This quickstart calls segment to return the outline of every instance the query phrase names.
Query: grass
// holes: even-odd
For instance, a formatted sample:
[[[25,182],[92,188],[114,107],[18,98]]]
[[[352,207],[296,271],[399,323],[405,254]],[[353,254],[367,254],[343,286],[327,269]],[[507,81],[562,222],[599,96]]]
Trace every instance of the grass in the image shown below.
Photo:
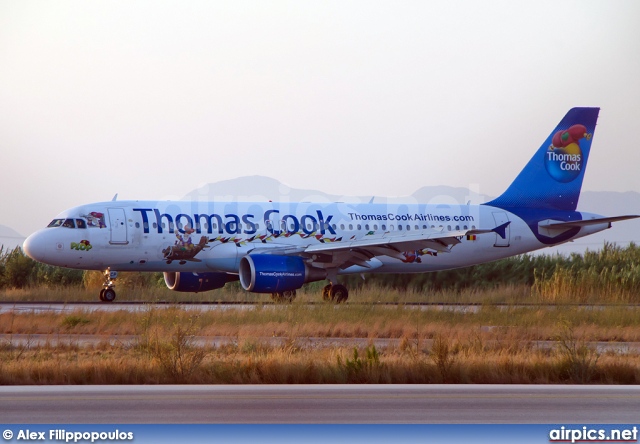
[[[0,346],[0,384],[58,384],[261,383],[571,383],[640,384],[640,356],[633,354],[598,353],[587,345],[591,341],[640,341],[640,328],[637,324],[638,310],[617,306],[604,306],[597,310],[565,305],[554,309],[513,306],[497,307],[484,304],[474,311],[423,310],[404,306],[307,304],[297,302],[289,305],[259,305],[252,309],[197,311],[181,306],[156,307],[151,305],[139,312],[112,312],[75,310],[69,313],[7,312],[0,314],[0,332],[8,336]],[[68,345],[33,347],[12,341],[10,335],[63,334],[134,335],[138,338],[134,345],[109,345],[106,340],[96,346]],[[354,337],[371,339],[366,347],[317,347],[305,339],[311,337]],[[195,347],[194,336],[222,336],[234,339],[229,344],[218,347]],[[390,346],[377,349],[372,342],[376,338],[397,338]],[[538,340],[556,341],[556,348],[536,347]],[[285,338],[281,345],[271,345],[265,339],[274,336]]]
[[[296,302],[283,305],[260,305],[229,309],[195,310],[185,306],[169,306],[158,308],[152,304],[137,312],[76,310],[64,313],[48,311],[38,312],[25,312],[7,311],[0,314],[0,334],[50,334],[63,333],[121,335],[140,334],[144,325],[155,323],[162,325],[189,324],[192,317],[197,316],[197,334],[207,336],[248,337],[340,337],[433,339],[436,335],[453,328],[466,336],[483,328],[498,327],[492,333],[510,334],[525,340],[553,340],[557,334],[557,326],[568,321],[578,333],[599,341],[640,341],[640,328],[637,321],[640,309],[623,306],[604,306],[597,309],[578,306],[545,307],[510,305],[503,306],[481,305],[470,311],[453,308],[409,306],[307,304]]]
[[[290,344],[274,347],[248,340],[217,348],[197,349],[185,343],[176,348],[173,342],[177,336],[170,335],[160,342],[167,347],[164,353],[152,353],[144,343],[135,347],[115,346],[99,346],[92,348],[66,346],[37,348],[18,354],[6,345],[0,352],[0,384],[153,384],[176,383],[243,384],[402,383],[571,383],[636,384],[640,382],[640,356],[602,355],[589,365],[587,372],[569,369],[565,352],[522,347],[512,341],[499,341],[492,344],[446,339],[447,355],[444,366],[437,355],[443,351],[415,351],[414,347],[401,346],[379,350],[372,346],[361,350],[350,348],[307,349]],[[178,356],[184,359],[178,364]]]

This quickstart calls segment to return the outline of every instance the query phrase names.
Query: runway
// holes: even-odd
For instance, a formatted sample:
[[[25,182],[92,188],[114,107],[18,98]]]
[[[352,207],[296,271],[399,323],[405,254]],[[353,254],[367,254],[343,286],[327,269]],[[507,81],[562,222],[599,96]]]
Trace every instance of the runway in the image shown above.
[[[134,301],[106,303],[97,301],[85,302],[36,302],[32,301],[12,302],[2,301],[0,305],[0,314],[12,312],[17,313],[70,313],[75,311],[92,312],[115,312],[119,311],[134,312],[143,312],[154,309],[177,307],[184,310],[203,311],[251,311],[257,308],[274,310],[285,309],[292,305],[270,302],[195,302],[183,301],[178,303],[172,302],[152,302]],[[525,304],[495,303],[491,304],[481,303],[451,303],[429,302],[364,302],[350,301],[344,306],[367,306],[386,307],[394,310],[401,306],[408,310],[435,311],[443,311],[461,313],[478,313],[485,307],[489,306],[504,310],[511,310],[515,308],[542,308],[548,310],[555,310],[561,307],[575,307],[586,310],[602,310],[613,307],[635,310],[640,309],[640,304],[553,304],[539,303]],[[327,302],[306,302],[307,307],[326,306]],[[341,305],[335,305],[336,309]]]
[[[340,423],[345,424],[380,423],[400,424],[467,423],[553,424],[640,423],[640,386],[470,385],[372,385],[226,386],[194,385],[190,386],[16,386],[0,387],[0,417],[3,423],[93,423],[97,424],[208,423],[245,424],[249,423],[310,424]]]

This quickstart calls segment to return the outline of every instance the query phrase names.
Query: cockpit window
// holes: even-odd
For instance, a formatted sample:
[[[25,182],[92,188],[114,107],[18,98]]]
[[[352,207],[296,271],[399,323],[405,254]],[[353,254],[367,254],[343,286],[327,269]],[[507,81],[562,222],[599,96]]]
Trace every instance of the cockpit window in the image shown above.
[[[62,219],[55,219],[46,227],[57,227],[61,226],[64,220]]]
[[[77,228],[83,228],[81,229],[87,228],[85,220],[81,219],[75,219]]]
[[[75,228],[75,224],[73,220],[74,219],[67,219],[63,222],[62,226],[64,227],[71,228]]]

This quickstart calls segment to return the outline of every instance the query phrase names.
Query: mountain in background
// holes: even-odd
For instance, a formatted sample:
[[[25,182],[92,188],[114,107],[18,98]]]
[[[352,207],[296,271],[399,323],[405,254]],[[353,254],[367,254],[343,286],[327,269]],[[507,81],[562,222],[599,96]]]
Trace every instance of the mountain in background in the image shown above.
[[[25,238],[25,237],[13,229],[4,225],[0,225],[0,243],[3,247],[3,252],[7,251],[12,250],[17,246],[21,246]]]
[[[354,196],[341,196],[329,194],[316,190],[290,188],[275,179],[263,176],[246,176],[233,179],[207,184],[185,195],[182,200],[221,201],[233,200],[248,201],[284,201],[301,202],[305,201],[334,202],[368,202],[373,198],[376,203],[414,202],[418,203],[479,204],[492,200],[494,196],[486,196],[462,187],[436,186],[426,186],[419,189],[411,195],[402,197]],[[558,246],[539,250],[540,253],[551,254],[556,252],[561,254],[582,253],[587,249],[594,250],[601,249],[605,242],[611,242],[624,247],[640,238],[640,219],[614,223],[611,229]],[[604,192],[582,191],[578,207],[579,210],[610,216],[640,214],[640,192]]]
[[[437,202],[441,203],[464,204],[469,201],[473,204],[480,204],[492,198],[470,192],[468,188],[443,186],[424,186],[409,196],[396,197],[374,196],[370,195],[366,196],[338,195],[330,194],[317,190],[291,188],[275,179],[269,177],[256,175],[257,176],[246,176],[204,185],[186,194],[181,200],[220,201],[232,200],[249,201],[266,201],[281,202],[285,201],[298,202],[312,201],[345,202],[368,202],[373,198],[376,203],[413,201],[423,203]]]

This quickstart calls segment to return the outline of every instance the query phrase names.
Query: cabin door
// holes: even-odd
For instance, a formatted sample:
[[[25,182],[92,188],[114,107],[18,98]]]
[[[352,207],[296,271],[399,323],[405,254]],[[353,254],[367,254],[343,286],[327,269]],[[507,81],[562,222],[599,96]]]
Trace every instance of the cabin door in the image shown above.
[[[128,244],[127,233],[127,224],[125,210],[122,208],[109,208],[108,211],[109,216],[110,238],[110,244],[123,245]]]

